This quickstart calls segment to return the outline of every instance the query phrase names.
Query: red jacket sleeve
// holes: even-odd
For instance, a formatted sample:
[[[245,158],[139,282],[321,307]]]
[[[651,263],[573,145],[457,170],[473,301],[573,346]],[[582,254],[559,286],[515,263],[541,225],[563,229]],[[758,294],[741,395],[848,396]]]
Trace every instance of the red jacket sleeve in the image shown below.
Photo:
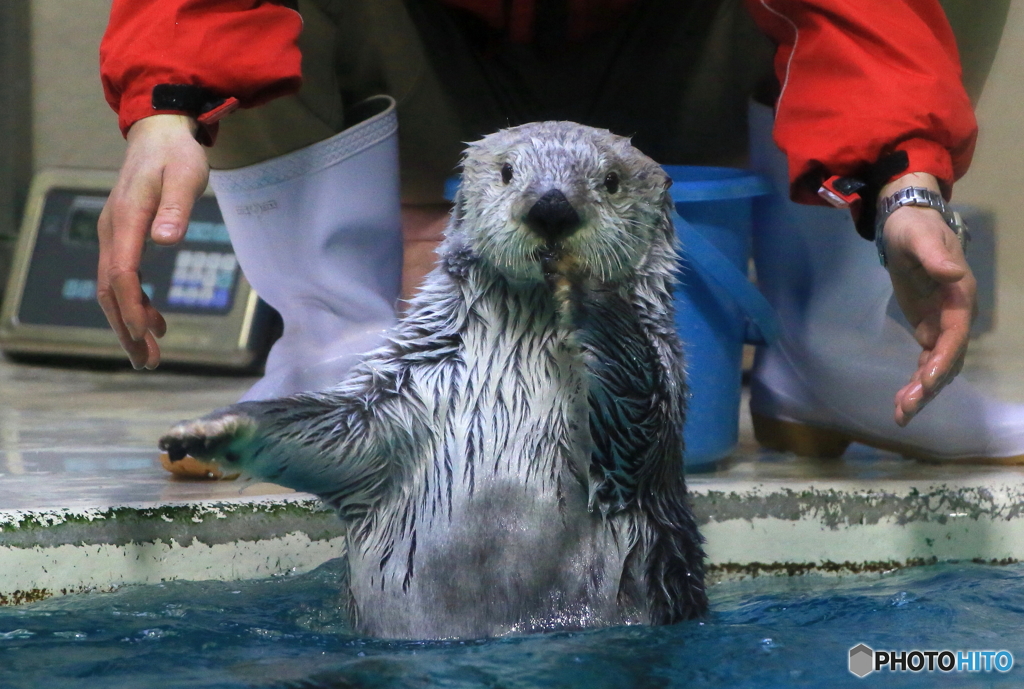
[[[805,203],[822,203],[816,193],[819,183],[831,175],[857,176],[881,158],[902,150],[909,156],[909,172],[928,172],[938,177],[948,198],[953,182],[967,171],[975,146],[977,127],[970,101],[962,85],[960,65],[954,36],[937,0],[746,0],[747,7],[760,27],[778,44],[774,67],[783,89],[776,104],[775,140],[788,157],[792,198]]]
[[[296,11],[266,0],[114,0],[108,26],[100,47],[101,77],[107,101],[119,115],[119,122],[123,135],[139,119],[166,111],[153,110],[152,87],[161,84],[180,84],[203,87],[222,97],[236,97],[243,107],[251,107],[297,90],[301,84],[301,56],[296,43],[302,28],[302,20]]]

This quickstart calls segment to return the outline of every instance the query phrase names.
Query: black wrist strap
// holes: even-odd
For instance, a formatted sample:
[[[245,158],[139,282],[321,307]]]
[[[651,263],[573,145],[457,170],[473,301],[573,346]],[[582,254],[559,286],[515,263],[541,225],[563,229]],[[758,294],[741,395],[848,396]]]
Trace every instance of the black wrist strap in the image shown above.
[[[819,164],[798,182],[834,206],[851,209],[858,233],[866,239],[873,240],[875,232],[876,205],[881,190],[889,181],[907,171],[909,167],[909,157],[905,151],[897,151],[882,157],[872,165],[862,167],[859,173],[838,178],[823,165]]]
[[[184,112],[197,118],[204,113],[211,111],[224,104],[226,99],[217,95],[205,88],[191,85],[175,84],[161,84],[154,86],[152,93],[152,105],[154,110],[168,110]]]
[[[877,201],[882,188],[894,177],[907,171],[909,167],[909,157],[905,151],[897,151],[880,159],[868,169],[863,177],[863,187],[858,191],[862,201],[859,215],[854,222],[858,233],[867,240],[875,240],[875,222],[877,214]]]

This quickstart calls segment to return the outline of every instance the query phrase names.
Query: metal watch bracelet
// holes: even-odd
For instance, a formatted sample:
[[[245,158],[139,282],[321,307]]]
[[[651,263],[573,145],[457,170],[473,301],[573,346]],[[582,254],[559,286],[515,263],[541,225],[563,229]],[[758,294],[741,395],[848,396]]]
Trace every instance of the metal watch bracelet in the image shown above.
[[[875,223],[875,241],[881,265],[887,268],[888,261],[885,248],[884,229],[886,221],[896,210],[904,206],[915,206],[932,208],[940,213],[947,225],[957,237],[965,253],[970,234],[959,213],[948,208],[940,194],[924,187],[907,187],[879,200]]]

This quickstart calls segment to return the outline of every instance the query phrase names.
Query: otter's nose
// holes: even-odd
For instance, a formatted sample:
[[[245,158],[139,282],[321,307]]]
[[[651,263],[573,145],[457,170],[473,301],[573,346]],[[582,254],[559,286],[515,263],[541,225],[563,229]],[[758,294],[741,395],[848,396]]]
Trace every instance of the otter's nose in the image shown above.
[[[559,189],[551,189],[538,199],[529,211],[526,217],[526,224],[538,235],[549,243],[558,241],[570,235],[580,224],[580,217],[571,204]]]

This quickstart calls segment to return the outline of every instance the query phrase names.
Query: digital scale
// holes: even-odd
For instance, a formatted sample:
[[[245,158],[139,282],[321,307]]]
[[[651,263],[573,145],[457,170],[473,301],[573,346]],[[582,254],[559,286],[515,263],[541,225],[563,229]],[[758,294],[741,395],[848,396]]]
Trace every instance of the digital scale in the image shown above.
[[[97,224],[102,208],[117,179],[117,173],[85,170],[55,169],[39,172],[33,180],[0,314],[0,347],[6,354],[80,357],[128,361],[96,300],[96,279],[99,250]],[[241,273],[214,196],[207,194],[197,200],[185,238],[174,246],[160,246],[147,239],[140,270],[143,289],[167,321],[167,335],[159,341],[163,362],[247,369],[261,366],[275,329],[276,312],[262,302]]]

